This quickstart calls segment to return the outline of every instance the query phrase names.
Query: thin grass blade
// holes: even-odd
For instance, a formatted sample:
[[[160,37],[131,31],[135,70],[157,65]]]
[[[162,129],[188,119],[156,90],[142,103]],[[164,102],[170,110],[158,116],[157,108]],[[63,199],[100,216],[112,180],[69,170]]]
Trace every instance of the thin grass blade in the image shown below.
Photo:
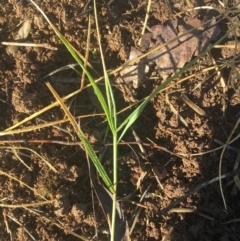
[[[32,0],[29,1],[40,11],[40,12],[52,28],[56,34],[65,46],[69,51],[73,58],[74,58],[85,73],[89,80],[94,90],[103,109],[107,119],[110,127],[113,132],[115,130],[111,116],[110,111],[102,93],[101,92],[94,79],[89,72],[85,67],[82,61],[74,50],[73,46],[68,42],[65,38],[58,30],[50,21],[46,15],[38,5]]]
[[[110,191],[110,192],[114,193],[114,190],[113,185],[104,168],[103,167],[91,145],[83,132],[80,127],[75,120],[72,115],[69,111],[65,105],[62,100],[57,93],[53,88],[50,83],[46,83],[47,86],[53,95],[59,103],[65,113],[72,125],[76,133],[84,146],[85,150],[89,156],[94,165],[95,165],[96,169],[103,180],[105,184]]]

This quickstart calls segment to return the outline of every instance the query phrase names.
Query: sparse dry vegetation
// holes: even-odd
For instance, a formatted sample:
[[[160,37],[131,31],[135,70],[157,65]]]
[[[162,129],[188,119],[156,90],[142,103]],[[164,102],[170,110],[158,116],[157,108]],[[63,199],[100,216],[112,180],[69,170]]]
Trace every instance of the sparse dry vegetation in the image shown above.
[[[3,0],[0,6],[0,36],[1,40],[0,85],[1,114],[0,141],[0,181],[1,185],[0,204],[0,240],[109,240],[113,241],[130,240],[238,240],[240,234],[239,223],[239,165],[240,79],[239,70],[240,6],[237,0],[227,1],[171,1],[139,0],[119,1],[55,1],[45,0],[37,4],[33,1]]]

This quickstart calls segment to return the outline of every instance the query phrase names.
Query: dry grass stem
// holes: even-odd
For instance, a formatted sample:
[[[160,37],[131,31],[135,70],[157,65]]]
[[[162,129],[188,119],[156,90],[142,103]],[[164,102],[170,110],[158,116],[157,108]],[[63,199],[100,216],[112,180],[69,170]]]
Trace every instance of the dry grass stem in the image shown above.
[[[21,223],[15,218],[9,215],[6,216],[9,218],[19,225],[33,240],[36,240],[32,234],[30,233],[26,227],[23,227],[25,226]]]
[[[84,61],[84,67],[86,67],[88,62],[89,54],[90,39],[91,35],[91,17],[89,14],[88,21],[88,30],[87,39],[86,43],[87,43],[85,56]],[[80,89],[83,89],[84,85],[85,76],[85,72],[83,70],[82,75],[80,87]]]
[[[19,208],[32,207],[46,205],[52,204],[55,200],[49,200],[45,201],[32,203],[20,204],[6,204],[0,203],[0,207],[15,208]]]
[[[26,47],[33,47],[44,48],[56,51],[57,50],[59,49],[55,47],[53,47],[50,45],[46,43],[40,44],[32,43],[28,43],[12,42],[1,42],[2,45],[13,46],[17,46],[21,47],[19,46]]]
[[[166,93],[165,99],[167,104],[169,105],[170,109],[174,115],[178,116],[177,117],[184,125],[185,126],[188,128],[188,124],[185,120],[179,113],[171,103],[169,99],[169,95],[167,94]]]
[[[222,169],[222,163],[223,155],[225,151],[225,150],[230,143],[232,137],[240,122],[240,118],[239,118],[231,132],[226,142],[226,144],[225,144],[221,153],[219,164],[219,184],[220,189],[221,193],[224,206],[225,210],[227,210],[227,207],[225,198],[222,186],[221,178],[220,177],[221,177]]]
[[[182,94],[182,100],[192,109],[198,114],[201,116],[205,117],[207,116],[204,110],[203,110],[189,99],[185,94]]]
[[[151,0],[148,0],[147,10],[145,16],[145,20],[144,21],[142,30],[140,40],[139,38],[138,45],[142,44],[141,43],[141,39],[144,33],[145,33],[145,28],[146,30],[147,23],[149,16],[149,14],[151,6]]]
[[[46,223],[46,222],[50,224],[51,225],[53,225],[64,231],[66,231],[66,228],[60,224],[56,222],[55,222],[49,218],[45,217],[46,216],[41,215],[33,210],[28,208],[29,207],[24,207],[24,209],[36,215],[37,216],[39,216],[41,220],[45,220],[41,222],[44,224]],[[89,241],[89,239],[88,238],[78,234],[73,231],[69,230],[67,230],[67,233],[72,235],[84,241]]]
[[[132,219],[133,219],[131,227],[129,231],[129,235],[131,235],[134,229],[140,215],[142,210],[142,208],[137,206],[134,210],[133,213]],[[143,193],[139,201],[141,203],[147,194],[151,186],[150,184],[145,191]]]
[[[59,128],[55,126],[64,123],[69,122],[69,120],[67,119],[62,119],[50,122],[47,122],[43,124],[41,124],[25,127],[21,129],[12,130],[0,132],[0,136],[11,135],[24,133],[39,130],[48,127],[52,127]],[[105,113],[101,113],[97,114],[93,114],[85,115],[75,116],[74,118],[77,120],[99,116],[103,116],[104,114]],[[12,127],[8,128],[11,129],[11,128]],[[33,118],[35,118],[34,116]],[[23,122],[22,124],[24,124]]]
[[[220,70],[219,69],[219,68],[215,60],[211,55],[212,54],[210,54],[213,64],[214,64],[217,75],[220,80],[221,85],[223,89],[223,95],[225,96],[227,91],[227,87],[224,79]],[[224,101],[222,109],[223,113],[223,117],[225,117],[226,103],[225,98]]]
[[[7,213],[6,209],[3,209],[3,215],[4,221],[6,228],[7,233],[10,235],[10,241],[13,241],[13,235],[11,230],[10,229],[8,224]]]
[[[16,178],[13,176],[1,170],[0,171],[0,175],[2,175],[6,176],[11,179],[16,181],[22,185],[23,186],[24,186],[30,190],[37,196],[38,196],[43,199],[47,201],[47,199],[45,197],[38,193],[39,192],[35,189],[26,184],[17,178]]]
[[[28,167],[26,168],[30,171],[32,171],[32,170],[25,162],[19,155],[18,152],[17,152],[15,147],[11,147],[11,150],[14,154],[17,159],[26,167]]]

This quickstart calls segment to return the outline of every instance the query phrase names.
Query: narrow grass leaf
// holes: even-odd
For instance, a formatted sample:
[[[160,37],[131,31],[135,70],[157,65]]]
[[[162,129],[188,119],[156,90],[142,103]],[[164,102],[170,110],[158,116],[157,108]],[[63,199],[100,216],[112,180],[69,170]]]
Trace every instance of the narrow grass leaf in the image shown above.
[[[79,57],[74,50],[74,49],[72,46],[58,30],[50,21],[46,15],[38,5],[32,0],[30,0],[33,5],[37,8],[52,28],[56,34],[65,46],[68,49],[72,56],[74,58],[85,73],[89,80],[94,90],[103,109],[107,119],[110,127],[112,131],[116,131],[115,130],[111,116],[110,111],[102,93],[101,92],[94,79],[89,72],[85,67],[82,61]]]
[[[105,88],[106,92],[109,115],[108,123],[111,129],[113,137],[113,184],[114,192],[112,196],[112,209],[112,222],[110,230],[111,232],[111,241],[116,241],[121,240],[123,235],[120,235],[122,237],[116,236],[120,234],[119,233],[119,226],[118,229],[119,224],[116,211],[117,201],[117,194],[118,172],[118,161],[117,163],[118,155],[117,134],[117,120],[116,107],[113,92],[112,87],[110,83],[106,67],[101,42],[101,37],[99,29],[98,20],[98,16],[97,9],[96,0],[93,1],[94,7],[94,13],[96,21],[96,27],[101,57],[105,83]]]
[[[114,97],[112,88],[107,71],[105,63],[104,55],[103,53],[101,41],[101,37],[99,29],[97,10],[96,0],[93,1],[94,7],[94,14],[96,21],[96,27],[99,45],[99,48],[101,56],[103,71],[104,73],[105,87],[107,99],[109,113],[110,113],[111,121],[112,123],[110,124],[114,127],[112,130],[113,134],[116,133],[117,123],[116,107]]]
[[[95,166],[96,169],[103,180],[108,189],[113,193],[114,193],[114,190],[113,185],[111,181],[101,163],[91,145],[83,132],[80,127],[75,120],[72,115],[69,111],[65,105],[62,100],[53,88],[50,83],[46,83],[47,86],[53,95],[59,103],[65,113],[72,125],[75,131],[79,138],[82,142],[84,146],[85,150],[89,156]]]

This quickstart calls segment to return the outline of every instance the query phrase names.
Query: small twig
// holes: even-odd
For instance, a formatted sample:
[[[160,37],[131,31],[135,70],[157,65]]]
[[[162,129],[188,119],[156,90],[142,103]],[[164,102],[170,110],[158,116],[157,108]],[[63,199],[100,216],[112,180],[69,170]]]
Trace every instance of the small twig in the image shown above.
[[[152,32],[151,28],[147,25],[144,27],[150,32]],[[144,25],[144,22],[142,21],[141,20],[141,24]],[[141,40],[140,38],[139,42]]]
[[[202,213],[202,212],[199,211],[195,209],[189,208],[173,208],[168,212],[183,213],[194,213],[205,218],[210,220],[212,221],[216,220],[214,218]]]
[[[25,207],[24,209],[25,209],[32,213],[41,218],[41,222],[45,224],[46,224],[46,222],[50,224],[55,226],[64,231],[66,230],[66,227],[63,226],[56,222],[55,222],[50,218],[44,217],[46,216],[41,215],[35,211],[31,209]],[[89,241],[89,239],[88,238],[78,234],[70,230],[68,230],[67,233],[72,235],[84,241]]]
[[[227,149],[237,152],[239,152],[239,150],[238,149],[233,147],[229,145],[227,145]],[[213,140],[213,141],[218,144],[222,145],[226,145],[224,143],[216,139]]]
[[[4,204],[0,203],[0,207],[16,208],[32,207],[33,206],[47,205],[52,203],[56,200],[48,200],[46,201],[38,202],[34,203],[18,204]]]
[[[96,178],[92,176],[91,173],[91,169],[90,164],[91,166],[88,154],[86,152],[86,158],[88,166],[89,175],[91,190],[92,206],[94,218],[95,221],[94,222],[95,233],[94,237],[98,238],[98,232],[96,220],[96,212],[95,208],[94,193],[94,185],[92,179],[92,178]]]
[[[111,5],[114,0],[110,0],[107,4],[108,6]]]
[[[132,128],[132,130],[134,137],[139,144],[138,145],[145,158],[148,159],[147,156],[148,156],[146,150],[144,149],[140,139],[137,135],[135,131]],[[153,166],[152,168],[152,172],[161,190],[165,189],[164,188],[161,182],[158,177],[155,173],[153,169]],[[139,190],[140,182],[143,180],[142,175],[141,175],[137,182],[137,186]],[[144,174],[143,178],[146,174],[146,173],[143,172],[141,168],[142,174]]]
[[[81,145],[82,143],[77,141],[75,142],[62,141],[58,140],[39,139],[27,140],[29,139],[19,139],[17,140],[0,140],[0,145],[13,144],[17,144],[15,143],[22,144],[34,144],[38,143],[45,144],[56,144],[70,146]],[[146,143],[137,141],[133,141],[131,142],[121,142],[117,144],[120,145],[137,145],[141,144],[141,145],[155,149],[161,150],[166,152],[172,155],[176,156],[180,158],[185,158],[185,155],[177,154],[173,152],[162,146],[149,143]],[[107,143],[102,145],[106,146],[111,146],[114,144],[112,143]]]
[[[170,240],[170,237],[174,229],[173,225],[169,230],[167,234],[165,234],[167,235],[163,237],[162,240],[162,241],[166,241]]]
[[[4,209],[3,212],[4,224],[5,222],[7,233],[9,233],[10,237],[10,241],[13,241],[13,236],[8,224],[7,215],[6,209]]]
[[[141,38],[139,40],[138,45],[142,44],[141,43],[141,40],[143,35],[145,32],[145,31],[147,24],[148,19],[151,5],[151,0],[148,0],[148,4],[146,13],[144,22],[141,34]]]
[[[238,155],[236,161],[235,160],[233,171],[237,169],[239,167],[240,161],[240,152],[239,150]]]
[[[79,75],[81,74],[73,67],[76,67],[80,65],[77,63],[74,64],[69,64],[59,68],[58,69],[51,72],[41,78],[40,80],[43,80],[61,71],[71,69],[77,72],[78,76]]]
[[[170,109],[173,113],[174,114],[175,114],[180,121],[184,124],[184,126],[188,128],[188,124],[185,120],[175,108],[171,103],[169,99],[169,94],[166,94],[165,99],[167,104],[169,105]]]
[[[17,223],[20,227],[22,227],[23,230],[34,240],[36,240],[32,234],[26,229],[22,223],[21,223],[15,218],[9,215],[7,215],[10,219]]]
[[[203,183],[199,185],[195,188],[181,197],[177,199],[178,200],[172,202],[166,207],[161,210],[161,214],[164,215],[171,209],[175,207],[185,200],[190,196],[199,191],[203,188],[204,188],[209,185],[213,183],[228,177],[230,176],[234,176],[239,170],[238,168],[237,170],[230,172],[219,177],[219,176],[214,178],[209,181]]]
[[[87,67],[88,60],[89,56],[89,48],[90,44],[91,30],[91,21],[90,17],[91,18],[89,14],[88,21],[88,27],[87,42],[85,57],[84,62],[84,67]],[[80,89],[83,89],[84,85],[85,77],[86,73],[85,75],[85,71],[83,71],[82,74],[81,80]]]
[[[41,44],[31,43],[27,43],[11,42],[1,42],[2,45],[12,46],[16,46],[31,47],[39,47],[48,49],[53,50],[58,50],[58,48],[50,46],[49,44],[45,43]]]
[[[134,129],[132,129],[132,132],[134,137],[136,141],[137,143],[138,141],[138,145],[141,152],[146,156],[147,156],[147,152],[146,151],[143,147],[140,139],[136,133]]]
[[[182,94],[182,96],[181,96],[183,101],[192,109],[198,114],[201,116],[206,117],[207,117],[207,115],[204,110],[203,110],[193,102],[184,94]]]
[[[219,4],[223,7],[225,8],[226,7],[224,2],[223,2],[219,0],[218,0]]]
[[[55,128],[59,129],[60,128],[55,125],[57,125],[68,122],[70,120],[66,119],[61,119],[59,120],[58,120],[50,122],[45,122],[42,124],[35,125],[21,128],[22,129],[17,129],[13,130],[16,126],[8,128],[6,131],[0,132],[0,136],[17,134],[21,134],[22,135],[24,133],[36,130],[39,130],[43,128],[55,126]],[[98,116],[102,116],[105,114],[103,113],[94,113],[92,114],[86,115],[74,116],[74,118],[80,120],[84,118],[86,118]],[[64,131],[71,136],[73,135],[69,132],[61,128],[61,129],[59,130]],[[30,116],[30,117],[26,119],[30,120],[33,119],[35,116],[34,117]],[[26,120],[22,121],[25,122]],[[46,109],[48,109],[47,106]]]
[[[25,147],[18,147],[16,146],[13,148],[17,149],[26,150],[34,154],[35,155],[44,163],[53,171],[56,173],[57,173],[57,172],[56,168],[53,167],[47,159],[43,157],[35,151],[29,148]],[[12,149],[12,147],[10,146],[0,146],[0,149]],[[24,142],[19,142],[22,143]]]
[[[220,176],[221,178],[222,168],[222,163],[223,155],[228,144],[230,143],[232,136],[234,133],[240,122],[240,118],[239,118],[231,132],[225,145],[221,153],[219,164],[219,184],[220,190],[224,205],[225,210],[227,210],[226,200],[225,199],[223,191],[221,179]]]
[[[236,43],[238,44],[228,45],[216,45],[212,48],[225,48],[236,49],[240,49],[240,43]]]
[[[138,207],[137,206],[133,212],[134,215],[135,213],[134,218],[134,219],[131,227],[129,233],[131,236],[131,232],[132,233],[134,229],[140,214],[142,210],[142,208]],[[141,197],[139,201],[141,203],[145,197],[149,190],[151,186],[151,183],[144,192]]]
[[[240,218],[234,218],[236,219],[232,219],[228,221],[221,223],[224,224],[229,224],[235,222],[240,222]]]
[[[240,182],[238,174],[237,174],[233,177],[235,184],[231,192],[232,197],[233,196],[236,195],[238,189],[239,191],[240,189]],[[235,162],[234,164],[233,171],[237,169],[239,167],[240,159],[240,151],[239,151]]]
[[[225,81],[220,70],[219,69],[219,68],[214,58],[212,57],[211,52],[209,53],[212,60],[213,64],[215,67],[216,72],[218,77],[219,77],[220,81],[223,91],[223,95],[226,96],[227,88]],[[224,97],[223,108],[222,106],[223,114],[223,118],[225,118],[226,102],[226,101]],[[219,46],[221,46],[220,44]]]
[[[29,189],[36,195],[47,201],[47,199],[43,196],[37,192],[37,190],[31,187],[25,183],[18,179],[8,173],[3,171],[0,169],[0,175],[4,175],[11,179],[16,181],[18,182],[23,186],[27,187]]]
[[[32,170],[25,162],[20,156],[14,147],[15,146],[11,147],[12,152],[19,161],[30,171],[32,171]]]

